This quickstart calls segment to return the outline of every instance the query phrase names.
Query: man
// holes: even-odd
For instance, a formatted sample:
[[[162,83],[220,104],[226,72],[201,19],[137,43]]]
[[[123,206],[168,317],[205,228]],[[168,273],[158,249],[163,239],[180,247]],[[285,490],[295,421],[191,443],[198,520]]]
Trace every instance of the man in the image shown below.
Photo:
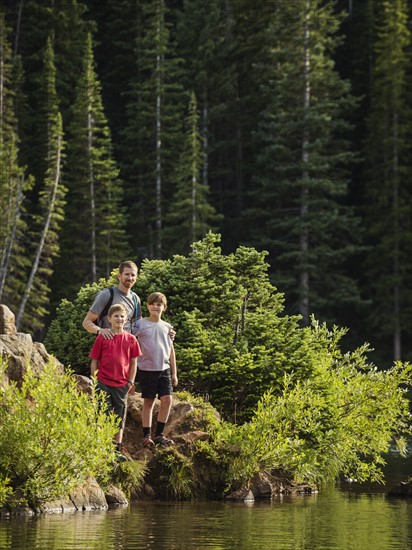
[[[111,288],[106,288],[99,292],[84,319],[82,325],[89,333],[101,335],[104,339],[112,339],[114,335],[107,317],[108,308],[113,304],[123,304],[126,309],[127,315],[127,321],[124,329],[131,333],[132,322],[141,317],[141,309],[140,298],[131,290],[137,279],[138,271],[137,265],[131,261],[124,261],[119,265],[118,274],[118,285]],[[99,324],[96,323],[100,320]]]

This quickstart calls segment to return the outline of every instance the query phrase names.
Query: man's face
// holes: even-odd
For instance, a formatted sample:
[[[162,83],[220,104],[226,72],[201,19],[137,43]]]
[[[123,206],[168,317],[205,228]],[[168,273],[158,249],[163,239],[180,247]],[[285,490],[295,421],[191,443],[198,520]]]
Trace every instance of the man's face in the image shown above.
[[[135,283],[137,279],[137,273],[134,269],[126,267],[127,268],[124,268],[123,272],[118,274],[120,284],[127,289],[130,289]]]

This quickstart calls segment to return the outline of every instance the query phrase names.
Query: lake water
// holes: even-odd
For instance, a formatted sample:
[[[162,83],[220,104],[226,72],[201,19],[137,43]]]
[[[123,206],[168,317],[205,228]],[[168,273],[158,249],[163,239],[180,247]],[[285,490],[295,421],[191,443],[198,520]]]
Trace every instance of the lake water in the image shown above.
[[[280,497],[271,502],[256,502],[252,504],[219,502],[174,503],[168,502],[133,502],[129,507],[114,509],[104,512],[79,512],[68,514],[6,519],[0,520],[0,550],[196,550],[200,549],[225,550],[410,550],[412,546],[412,499],[388,498],[383,486],[358,486],[354,482],[334,489],[326,489],[315,495],[289,496]],[[412,458],[392,460],[388,480],[393,483],[412,474]]]

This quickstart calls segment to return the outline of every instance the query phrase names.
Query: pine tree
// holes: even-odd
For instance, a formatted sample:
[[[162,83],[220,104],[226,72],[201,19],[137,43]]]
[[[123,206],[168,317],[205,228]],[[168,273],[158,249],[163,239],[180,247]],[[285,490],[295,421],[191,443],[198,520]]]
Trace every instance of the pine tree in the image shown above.
[[[185,60],[185,87],[195,90],[200,112],[200,128],[203,146],[203,158],[202,181],[210,190],[210,199],[214,206],[222,215],[219,223],[227,247],[235,246],[247,234],[240,218],[244,205],[245,191],[253,169],[252,134],[259,109],[259,96],[251,97],[253,65],[258,47],[253,41],[255,37],[253,27],[256,20],[265,19],[268,2],[239,0],[235,2],[212,0],[207,3],[197,0],[184,0],[177,29],[177,39],[181,55]]]
[[[0,10],[0,159],[0,300],[14,310],[17,298],[21,290],[21,276],[25,271],[28,265],[26,254],[27,243],[26,239],[27,221],[25,199],[33,184],[32,178],[26,176],[25,170],[18,163],[19,143],[17,132],[17,123],[14,110],[14,90],[12,86],[12,68],[11,61],[12,55],[10,45],[8,41],[8,30],[6,26],[4,13]]]
[[[108,276],[114,267],[120,263],[128,250],[127,237],[125,229],[127,224],[124,209],[121,205],[123,194],[122,183],[119,179],[119,171],[113,158],[111,137],[102,105],[100,84],[95,71],[91,35],[89,35],[84,53],[84,63],[78,82],[76,99],[73,106],[72,121],[68,131],[67,161],[63,176],[63,180],[68,188],[67,203],[63,228],[61,254],[55,279],[63,286],[62,295],[71,295],[83,284],[94,281],[103,276]],[[70,266],[69,273],[66,266]]]
[[[123,177],[127,181],[126,196],[133,222],[131,229],[135,248],[134,256],[160,257],[164,254],[163,239],[164,218],[170,199],[174,192],[174,185],[171,179],[180,153],[184,103],[185,96],[180,80],[180,62],[175,53],[165,0],[147,1],[141,3],[137,28],[136,47],[136,70],[131,81],[127,107],[128,125],[124,133],[124,153],[122,157]]]
[[[74,100],[75,85],[79,73],[81,69],[83,46],[86,39],[88,29],[94,26],[91,22],[86,21],[87,6],[85,2],[78,0],[45,0],[41,2],[34,0],[25,0],[19,4],[19,13],[15,14],[15,25],[14,35],[15,55],[21,56],[25,78],[25,84],[23,90],[30,106],[20,130],[22,163],[27,164],[31,174],[41,181],[44,174],[44,166],[38,166],[38,161],[43,162],[44,157],[37,149],[37,143],[43,140],[36,132],[38,128],[37,119],[37,114],[43,103],[44,99],[41,94],[43,74],[43,53],[46,47],[47,40],[51,37],[54,52],[56,69],[56,82],[57,92],[60,99],[60,109],[62,113],[64,128],[68,125],[70,110]]]
[[[290,4],[284,3],[275,7],[266,30],[267,49],[259,67],[262,77],[262,93],[267,103],[261,114],[256,140],[258,167],[248,215],[256,230],[252,239],[270,252],[269,262],[274,265],[274,279],[281,290],[286,292],[291,310],[300,313],[304,323],[308,323],[310,314],[314,313],[328,320],[336,321],[336,313],[360,300],[356,283],[344,270],[345,263],[356,248],[357,223],[345,202],[347,187],[347,174],[344,167],[352,156],[347,142],[343,139],[346,128],[345,117],[354,104],[349,92],[348,83],[342,80],[335,70],[332,55],[338,41],[337,33],[339,21],[333,10],[333,2],[321,2],[317,0],[302,0]]]
[[[192,243],[203,238],[212,227],[211,225],[218,217],[208,199],[208,187],[202,182],[202,141],[199,130],[199,117],[196,98],[192,92],[189,108],[185,140],[176,173],[176,190],[166,218],[166,234],[169,235],[167,249],[176,253],[185,254],[190,252]]]
[[[410,146],[411,134],[411,99],[409,94],[411,61],[410,50],[411,43],[410,24],[406,2],[399,0],[378,2],[371,0],[370,8],[374,24],[373,63],[371,69],[371,83],[370,110],[368,118],[368,135],[365,147],[366,168],[365,173],[367,205],[366,210],[366,223],[371,250],[367,260],[367,291],[373,302],[371,321],[376,334],[382,337],[393,336],[393,359],[400,359],[402,355],[402,333],[410,334],[412,297],[409,289],[412,267],[408,250],[412,241],[412,187],[409,175],[411,168]]]
[[[44,176],[44,182],[39,193],[39,212],[36,217],[35,231],[32,231],[34,250],[32,265],[20,302],[16,317],[16,325],[18,329],[25,327],[31,331],[42,328],[44,324],[44,318],[48,311],[48,307],[50,288],[49,282],[53,269],[53,262],[59,251],[58,236],[63,215],[64,199],[66,191],[61,182],[61,170],[63,147],[63,139],[62,118],[59,110],[56,89],[56,72],[52,47],[50,39],[45,50],[44,91],[45,103],[39,114],[43,138],[44,154],[45,163]]]

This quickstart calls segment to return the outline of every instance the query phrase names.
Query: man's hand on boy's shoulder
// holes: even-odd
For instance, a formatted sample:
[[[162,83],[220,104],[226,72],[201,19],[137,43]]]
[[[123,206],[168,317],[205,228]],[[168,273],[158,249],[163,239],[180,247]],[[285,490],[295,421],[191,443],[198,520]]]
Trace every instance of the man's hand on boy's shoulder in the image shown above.
[[[172,325],[169,331],[169,335],[172,340],[174,340],[176,335],[176,331],[174,329]]]
[[[111,329],[109,328],[100,328],[98,335],[100,335],[105,339],[113,339],[114,335]]]

